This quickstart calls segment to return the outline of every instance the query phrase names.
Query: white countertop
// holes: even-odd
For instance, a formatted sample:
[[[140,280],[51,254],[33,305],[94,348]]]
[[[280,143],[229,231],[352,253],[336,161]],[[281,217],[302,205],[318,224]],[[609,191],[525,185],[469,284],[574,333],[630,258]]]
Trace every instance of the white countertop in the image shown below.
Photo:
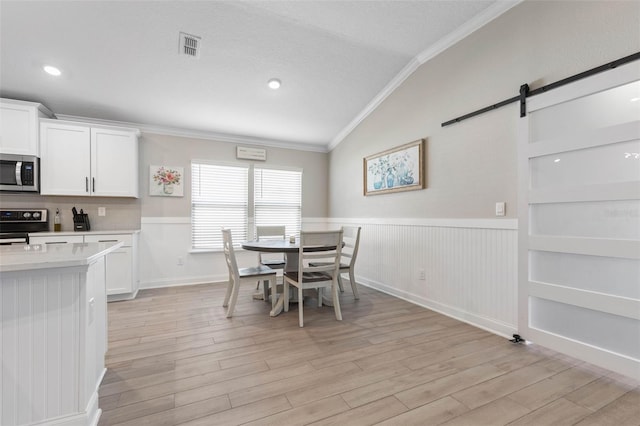
[[[123,242],[104,242],[102,243],[74,243],[49,245],[41,244],[0,246],[0,272],[6,272],[25,271],[52,268],[58,268],[82,266],[88,266],[99,258],[123,246]]]
[[[82,231],[78,232],[72,231],[50,232],[30,232],[29,235],[32,236],[39,236],[43,237],[52,236],[58,236],[81,235],[107,235],[130,234],[135,234],[140,232],[140,230],[100,230],[96,231]]]

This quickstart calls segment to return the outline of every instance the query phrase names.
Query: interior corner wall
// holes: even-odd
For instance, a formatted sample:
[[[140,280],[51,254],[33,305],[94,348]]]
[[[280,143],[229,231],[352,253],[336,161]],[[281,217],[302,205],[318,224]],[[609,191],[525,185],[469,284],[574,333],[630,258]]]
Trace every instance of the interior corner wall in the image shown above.
[[[204,160],[230,163],[303,168],[303,183],[302,218],[325,218],[328,213],[328,153],[323,153],[261,146],[267,151],[267,161],[236,160],[236,146],[250,146],[246,144],[159,134],[143,133],[140,139],[140,189],[141,211],[140,258],[140,288],[148,288],[197,283],[226,281],[228,277],[222,252],[191,253],[191,173],[190,166],[192,160]],[[149,195],[150,165],[178,166],[184,168],[184,197],[161,197]],[[239,262],[246,265],[255,261],[255,253],[238,252]]]
[[[526,82],[533,89],[640,51],[640,1],[536,1],[526,0],[419,67],[338,145],[329,153],[329,216],[336,223],[362,224],[362,245],[355,274],[363,283],[503,334],[516,330],[517,282],[516,258],[517,242],[517,165],[516,154],[519,107],[516,103],[447,127],[440,127],[443,122],[517,95],[520,86]],[[420,138],[426,138],[426,190],[363,196],[362,158]],[[506,217],[496,219],[494,214],[495,202],[506,202]],[[424,282],[418,278],[421,269],[427,272]],[[478,300],[480,296],[487,298],[486,303]]]

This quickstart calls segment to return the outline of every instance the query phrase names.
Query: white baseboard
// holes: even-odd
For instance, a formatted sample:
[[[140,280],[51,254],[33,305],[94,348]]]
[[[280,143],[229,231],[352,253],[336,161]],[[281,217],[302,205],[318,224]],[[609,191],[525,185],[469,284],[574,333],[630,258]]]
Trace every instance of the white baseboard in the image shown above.
[[[417,296],[359,276],[356,276],[357,283],[362,285],[426,308],[466,323],[503,337],[510,339],[518,331],[514,327],[491,319],[473,314],[451,306]]]
[[[212,284],[225,283],[229,280],[227,275],[213,275],[209,276],[189,277],[169,278],[165,279],[148,281],[140,283],[140,290],[149,289],[191,285],[202,284]]]

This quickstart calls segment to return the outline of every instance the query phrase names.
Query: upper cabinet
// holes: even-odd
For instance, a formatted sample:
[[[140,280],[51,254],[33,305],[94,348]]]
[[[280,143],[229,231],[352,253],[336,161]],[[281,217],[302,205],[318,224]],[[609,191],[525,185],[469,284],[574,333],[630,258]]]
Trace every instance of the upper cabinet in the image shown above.
[[[38,123],[40,118],[48,118],[53,116],[52,112],[41,104],[37,103],[7,99],[0,99],[0,153],[5,154],[27,155],[40,156],[39,143],[39,132]]]
[[[40,124],[41,170],[41,195],[99,196],[120,197],[138,197],[138,130],[101,126],[57,120],[49,120],[43,119]]]

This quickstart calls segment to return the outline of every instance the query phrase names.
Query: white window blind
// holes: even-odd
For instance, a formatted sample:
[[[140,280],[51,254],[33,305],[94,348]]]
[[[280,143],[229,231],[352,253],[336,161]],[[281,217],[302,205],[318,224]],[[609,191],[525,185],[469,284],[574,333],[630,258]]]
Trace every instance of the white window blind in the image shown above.
[[[301,205],[302,175],[301,171],[284,170],[256,167],[254,171],[254,194],[255,226],[286,225],[286,235],[299,235],[301,224]]]
[[[192,248],[197,249],[222,249],[222,239],[221,228],[231,228],[234,242],[241,242],[247,240],[248,216],[248,167],[201,163],[192,162]]]

